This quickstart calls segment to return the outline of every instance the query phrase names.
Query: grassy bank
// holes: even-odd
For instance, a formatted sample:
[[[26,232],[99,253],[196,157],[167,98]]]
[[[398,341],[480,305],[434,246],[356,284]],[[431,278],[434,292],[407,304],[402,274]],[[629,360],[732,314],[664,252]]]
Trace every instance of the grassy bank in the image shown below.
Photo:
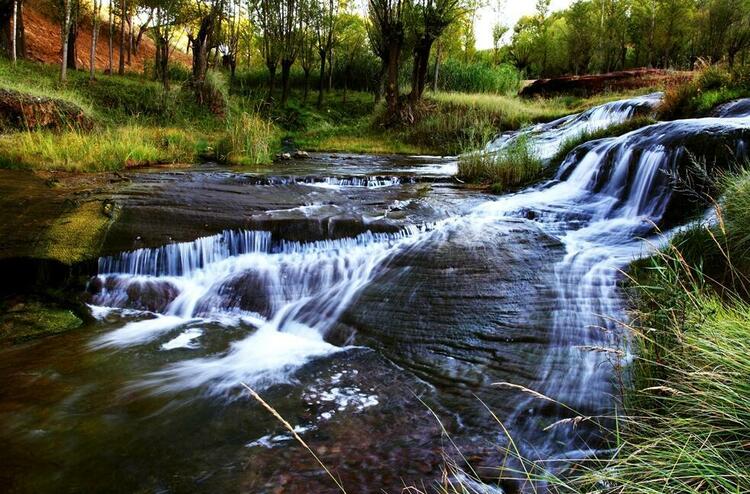
[[[229,96],[222,75],[217,75],[210,80],[216,86],[216,94],[223,98],[224,115],[218,116],[195,103],[191,92],[176,85],[166,94],[160,84],[138,75],[110,76],[99,74],[96,81],[89,81],[87,72],[72,71],[66,85],[59,84],[57,67],[21,61],[16,68],[6,61],[0,61],[0,86],[36,96],[69,102],[81,108],[94,123],[93,131],[69,126],[62,130],[20,130],[0,135],[0,168],[53,169],[75,171],[101,171],[153,164],[190,163],[202,160],[213,160],[239,164],[256,164],[270,161],[280,142],[280,135],[276,127],[260,117],[248,100]]]
[[[634,361],[629,370],[633,385],[624,394],[624,409],[619,416],[612,459],[584,463],[581,476],[553,482],[558,492],[677,493],[732,493],[750,492],[750,460],[748,434],[750,423],[750,307],[748,303],[750,264],[750,171],[743,172],[721,179],[723,198],[716,206],[719,221],[714,225],[699,224],[675,237],[668,247],[652,258],[636,263],[631,271],[634,318],[632,325]]]
[[[213,114],[206,105],[196,105],[192,93],[177,81],[166,94],[160,84],[141,75],[112,76],[100,75],[92,82],[84,71],[72,71],[65,86],[59,83],[57,67],[21,61],[16,67],[6,61],[0,61],[0,86],[27,94],[64,101],[79,107],[94,124],[93,131],[69,126],[62,130],[21,130],[0,135],[0,167],[81,171],[100,171],[154,164],[181,163],[211,160],[242,165],[266,164],[282,147],[282,141],[309,151],[322,151],[453,155],[482,146],[499,131],[516,129],[527,123],[551,120],[624,95],[610,94],[587,99],[573,97],[527,100],[501,94],[429,93],[416,113],[412,124],[389,128],[380,125],[383,106],[375,103],[371,93],[335,90],[328,92],[320,110],[316,104],[316,93],[311,91],[306,101],[301,90],[293,90],[288,106],[283,109],[278,102],[268,105],[265,89],[259,87],[229,86],[224,75],[217,72],[210,73],[209,81],[224,110],[222,115]]]

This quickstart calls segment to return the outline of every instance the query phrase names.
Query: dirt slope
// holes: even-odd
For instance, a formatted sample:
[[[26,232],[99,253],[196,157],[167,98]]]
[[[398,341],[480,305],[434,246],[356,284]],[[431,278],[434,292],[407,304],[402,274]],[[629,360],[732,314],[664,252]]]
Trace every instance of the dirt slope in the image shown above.
[[[27,55],[27,59],[48,63],[58,64],[61,60],[60,26],[57,22],[41,13],[37,7],[31,2],[27,2],[23,12],[23,18],[25,30]],[[91,39],[91,26],[90,21],[86,21],[80,26],[77,41],[77,67],[81,69],[88,69]],[[131,53],[131,63],[126,66],[126,70],[142,72],[144,60],[153,60],[155,51],[154,45],[151,39],[144,35],[138,53]],[[96,56],[96,66],[98,70],[105,70],[108,66],[108,24],[102,23],[98,38]],[[171,58],[189,66],[191,62],[190,56],[176,49]],[[118,52],[115,40],[113,67],[117,70],[118,60]]]

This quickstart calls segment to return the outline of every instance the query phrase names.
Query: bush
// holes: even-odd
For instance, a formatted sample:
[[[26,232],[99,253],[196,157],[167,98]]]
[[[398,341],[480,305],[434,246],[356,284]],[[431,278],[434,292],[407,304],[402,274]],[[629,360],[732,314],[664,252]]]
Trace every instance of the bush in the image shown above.
[[[705,66],[692,81],[671,87],[667,89],[663,100],[657,111],[660,118],[665,120],[703,116],[707,114],[718,105],[742,97],[750,95],[750,81],[745,72],[741,70],[731,73],[719,66]]]
[[[439,89],[449,91],[494,93],[499,94],[515,93],[519,90],[522,79],[520,72],[514,67],[508,64],[502,64],[497,67],[485,62],[465,63],[450,58],[440,66],[439,79]]]

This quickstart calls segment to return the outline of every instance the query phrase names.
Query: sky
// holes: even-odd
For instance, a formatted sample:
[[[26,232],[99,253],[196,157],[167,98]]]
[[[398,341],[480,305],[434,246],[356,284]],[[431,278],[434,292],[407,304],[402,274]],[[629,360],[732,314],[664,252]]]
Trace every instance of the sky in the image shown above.
[[[489,0],[490,5],[479,10],[475,24],[475,32],[477,41],[476,45],[478,49],[485,49],[492,48],[492,27],[497,21],[497,15],[493,10],[493,5],[497,5],[497,0]],[[510,39],[513,27],[522,16],[532,14],[535,10],[536,0],[503,0],[504,4],[502,8],[501,21],[504,25],[510,28],[504,40],[507,43]],[[571,4],[574,0],[552,0],[551,5],[551,11],[562,10]]]

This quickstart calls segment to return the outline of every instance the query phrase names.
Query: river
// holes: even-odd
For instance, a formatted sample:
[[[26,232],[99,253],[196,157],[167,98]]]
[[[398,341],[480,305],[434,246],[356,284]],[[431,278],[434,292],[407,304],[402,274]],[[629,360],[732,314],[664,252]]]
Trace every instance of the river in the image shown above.
[[[510,471],[521,465],[507,454],[508,435],[528,462],[558,472],[572,459],[608,454],[610,420],[618,406],[623,366],[630,360],[622,289],[622,269],[660,244],[659,230],[686,221],[686,199],[673,192],[673,173],[695,152],[742,156],[750,131],[746,104],[709,118],[659,123],[616,137],[587,143],[570,153],[553,179],[507,196],[492,196],[456,183],[454,158],[323,155],[253,174],[209,165],[186,170],[133,173],[112,199],[121,208],[83,293],[94,320],[80,331],[0,350],[0,460],[4,466],[0,481],[15,492],[336,492],[336,486],[283,426],[248,395],[240,383],[246,383],[279,411],[351,492],[398,492],[403,485],[428,485],[441,479],[446,457],[481,480],[479,492],[529,491],[531,483]],[[658,94],[603,105],[580,115],[497,137],[487,148],[496,153],[522,135],[542,157],[550,158],[568,139],[646,113],[660,100]]]

